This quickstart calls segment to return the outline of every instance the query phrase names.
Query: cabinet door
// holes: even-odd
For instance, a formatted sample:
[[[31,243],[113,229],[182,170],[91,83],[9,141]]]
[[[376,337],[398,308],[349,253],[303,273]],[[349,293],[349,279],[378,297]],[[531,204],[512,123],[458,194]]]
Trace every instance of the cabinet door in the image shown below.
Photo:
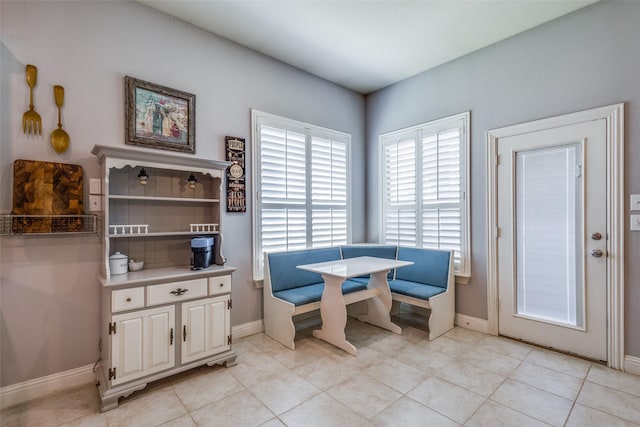
[[[190,302],[182,305],[182,342],[181,363],[186,363],[222,352],[230,348],[230,295],[225,295],[219,297]]]
[[[111,367],[109,375],[112,379],[111,384],[115,385],[173,367],[175,363],[174,336],[175,310],[174,306],[169,306],[113,316],[112,320],[115,325],[115,333],[111,333]]]

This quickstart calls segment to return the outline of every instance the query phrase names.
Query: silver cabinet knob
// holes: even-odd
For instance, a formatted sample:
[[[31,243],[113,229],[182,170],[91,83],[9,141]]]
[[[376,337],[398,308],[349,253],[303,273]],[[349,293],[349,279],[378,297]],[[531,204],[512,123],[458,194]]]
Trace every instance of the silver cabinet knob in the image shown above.
[[[596,232],[591,235],[592,240],[600,240],[602,237],[601,233],[597,232]]]
[[[603,251],[599,249],[595,249],[591,251],[591,254],[592,256],[597,258],[602,257],[603,253]]]

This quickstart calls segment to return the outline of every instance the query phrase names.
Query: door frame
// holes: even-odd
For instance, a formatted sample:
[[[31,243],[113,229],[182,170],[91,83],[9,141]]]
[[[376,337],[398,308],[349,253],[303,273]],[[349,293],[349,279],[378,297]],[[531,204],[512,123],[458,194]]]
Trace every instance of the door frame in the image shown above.
[[[576,124],[596,120],[605,119],[607,124],[606,129],[606,180],[607,198],[606,202],[607,222],[607,276],[606,281],[607,293],[607,363],[609,367],[620,370],[624,369],[624,190],[624,103],[611,105],[486,131],[487,191],[487,302],[489,333],[498,336],[498,270],[497,247],[498,230],[497,205],[497,145],[500,138]]]

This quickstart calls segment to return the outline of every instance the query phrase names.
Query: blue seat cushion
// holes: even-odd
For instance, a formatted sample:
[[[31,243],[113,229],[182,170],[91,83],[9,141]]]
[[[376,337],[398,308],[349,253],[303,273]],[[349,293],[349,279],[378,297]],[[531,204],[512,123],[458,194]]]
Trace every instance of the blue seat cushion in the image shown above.
[[[297,306],[320,301],[324,287],[324,282],[298,287],[272,293],[274,296],[289,302]],[[353,280],[346,280],[342,286],[342,293],[345,294],[367,289],[367,285]]]
[[[447,251],[419,248],[400,247],[398,250],[398,260],[411,261],[415,264],[406,267],[398,268],[396,274],[395,278],[400,280],[419,283],[447,289],[449,274],[449,264],[451,253]]]
[[[368,285],[369,281],[369,275],[365,275],[367,276],[362,276],[350,278],[347,280],[360,283],[365,285],[366,286]]]
[[[389,285],[392,292],[421,299],[426,300],[435,295],[445,292],[446,288],[408,281],[396,279],[389,282]]]
[[[345,259],[366,256],[390,259],[396,259],[397,251],[397,246],[393,245],[371,245],[364,244],[360,245],[346,245],[341,247],[342,258]],[[391,269],[387,276],[389,280],[393,278],[394,273],[394,269]],[[369,274],[360,276],[358,278],[369,278]]]
[[[303,270],[297,268],[298,265],[302,265],[336,260],[340,260],[340,248],[336,247],[321,249],[309,249],[303,250],[267,254],[269,265],[270,279],[273,293],[289,289],[297,288],[323,282],[321,274]]]

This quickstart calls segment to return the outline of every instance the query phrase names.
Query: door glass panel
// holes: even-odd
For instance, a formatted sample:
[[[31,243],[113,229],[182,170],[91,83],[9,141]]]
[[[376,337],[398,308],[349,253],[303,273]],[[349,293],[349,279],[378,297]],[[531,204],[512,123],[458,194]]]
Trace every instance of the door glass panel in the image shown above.
[[[517,314],[536,319],[576,327],[584,327],[584,296],[582,255],[582,194],[581,147],[577,144],[564,146],[524,151],[516,153],[516,284]]]

